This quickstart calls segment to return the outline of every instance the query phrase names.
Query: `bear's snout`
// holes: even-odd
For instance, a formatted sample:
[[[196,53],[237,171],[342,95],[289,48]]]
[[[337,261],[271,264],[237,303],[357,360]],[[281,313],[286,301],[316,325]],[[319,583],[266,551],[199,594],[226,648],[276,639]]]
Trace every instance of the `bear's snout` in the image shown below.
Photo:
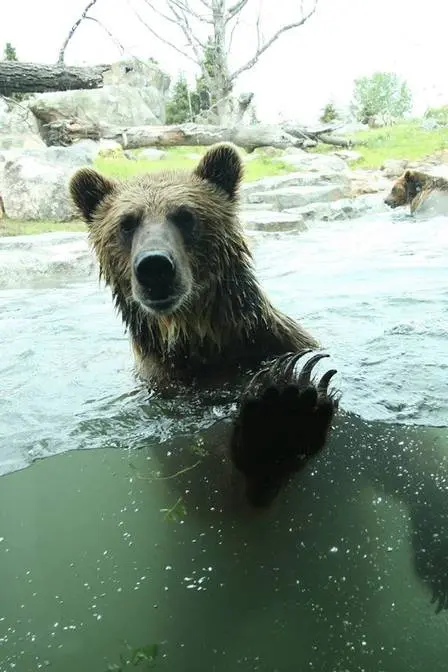
[[[394,199],[390,197],[386,197],[384,200],[384,203],[388,206],[392,208],[394,208],[398,206],[399,205]]]
[[[174,289],[174,283],[176,272],[175,264],[173,258],[166,251],[140,251],[135,257],[133,264],[133,270],[137,280],[144,290],[150,300],[155,302],[168,300],[173,297]]]

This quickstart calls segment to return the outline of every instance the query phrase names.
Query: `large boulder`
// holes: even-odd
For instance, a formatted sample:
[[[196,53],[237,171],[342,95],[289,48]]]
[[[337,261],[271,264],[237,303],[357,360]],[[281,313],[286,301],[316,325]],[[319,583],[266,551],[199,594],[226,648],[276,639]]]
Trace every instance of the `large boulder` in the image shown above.
[[[0,156],[0,193],[2,197],[6,214],[10,219],[29,220],[69,221],[77,217],[69,196],[68,183],[75,170],[83,166],[92,165],[96,149],[88,143],[79,143],[69,148],[53,147],[42,150],[30,150],[14,156]]]
[[[25,101],[20,104],[13,102],[8,102],[0,98],[0,149],[8,149],[16,147],[21,148],[37,148],[45,146],[39,134],[38,123],[31,111],[27,107]]]
[[[170,79],[154,62],[123,61],[112,65],[110,70],[104,74],[104,86],[99,89],[52,92],[36,95],[30,103],[32,109],[39,120],[41,133],[45,137],[45,124],[60,119],[74,119],[101,127],[108,126],[126,126],[157,125],[165,122],[165,108]]]
[[[34,287],[39,280],[47,280],[50,275],[54,281],[57,277],[77,279],[97,275],[97,262],[88,245],[86,233],[67,233],[59,232],[20,236],[0,237],[0,289],[20,287],[27,286],[30,282]]]

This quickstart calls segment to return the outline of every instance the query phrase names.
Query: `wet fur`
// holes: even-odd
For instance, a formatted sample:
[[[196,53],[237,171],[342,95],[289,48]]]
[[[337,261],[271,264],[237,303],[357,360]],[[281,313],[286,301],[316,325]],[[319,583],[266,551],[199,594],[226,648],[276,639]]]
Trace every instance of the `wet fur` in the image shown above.
[[[324,448],[339,399],[328,386],[335,371],[329,368],[318,383],[312,380],[312,370],[322,352],[306,360],[304,354],[318,348],[318,342],[298,324],[272,306],[256,279],[251,255],[237,215],[238,189],[242,174],[241,162],[235,148],[227,143],[210,148],[194,172],[160,172],[124,182],[112,181],[89,169],[80,170],[71,181],[71,195],[89,227],[89,237],[99,261],[101,275],[111,288],[115,303],[129,332],[140,374],[150,383],[206,386],[212,381],[218,388],[241,383],[246,387],[239,399],[227,452],[236,473],[243,476],[246,501],[255,509],[269,506],[287,482]],[[187,299],[172,314],[159,316],[146,312],[133,297],[130,248],[118,234],[123,217],[134,217],[141,227],[164,226],[167,212],[178,205],[195,209],[202,234],[187,244],[174,230],[170,239],[179,245],[178,257],[183,268]],[[444,536],[437,547],[427,537],[427,505],[415,506],[415,496],[403,491],[402,468],[407,459],[404,451],[387,478],[387,489],[407,504],[411,513],[417,572],[433,589],[438,610],[448,608],[448,581],[445,569],[446,546]],[[409,466],[409,477],[427,483],[430,498],[434,489],[432,473],[423,475],[417,464]],[[435,498],[434,525],[437,530],[443,527],[445,503]],[[384,486],[385,475],[381,465],[376,465],[368,480],[380,488]],[[407,176],[407,198],[416,199],[419,185],[416,177],[413,183]],[[370,436],[367,428],[367,436],[359,439],[360,445],[369,446]],[[381,452],[377,460],[391,461]],[[431,177],[433,187],[443,184]],[[226,484],[218,479],[220,488]]]
[[[237,213],[239,188],[243,172],[241,159],[234,145],[221,143],[209,149],[193,172],[163,171],[120,182],[108,179],[89,169],[78,171],[71,180],[71,196],[89,227],[89,237],[99,262],[100,274],[111,288],[115,303],[130,334],[138,371],[143,378],[162,389],[168,386],[185,384],[199,386],[245,380],[248,386],[240,402],[230,446],[231,461],[245,479],[248,498],[254,506],[268,505],[293,474],[324,447],[338,400],[327,389],[333,370],[318,389],[308,375],[296,374],[297,354],[317,348],[319,343],[298,324],[275,308],[261,288],[255,275],[252,257]],[[168,314],[155,310],[140,297],[141,288],[133,264],[142,250],[167,249],[176,261],[176,305]],[[188,229],[186,221],[195,224]]]
[[[162,172],[119,183],[107,180],[91,170],[80,171],[73,179],[71,187],[72,197],[89,225],[89,237],[98,258],[101,275],[112,290],[115,303],[130,334],[139,372],[144,378],[160,382],[201,382],[204,378],[215,377],[222,368],[229,374],[234,370],[255,367],[265,358],[318,346],[317,341],[294,321],[274,308],[259,285],[254,272],[252,257],[237,215],[237,190],[241,176],[241,166],[236,166],[237,176],[229,197],[222,188],[201,177],[201,171],[208,171],[207,156],[194,173]],[[168,210],[178,205],[192,206],[200,219],[203,234],[200,243],[187,250],[184,263],[189,265],[193,279],[193,290],[186,303],[175,314],[161,317],[149,315],[132,300],[130,260],[117,233],[118,221],[129,213],[141,215],[146,211],[163,220]],[[221,172],[227,181],[224,188],[230,189],[228,173],[235,172],[235,165],[218,168],[212,164],[212,179],[220,179]],[[226,163],[236,162],[232,152]]]
[[[433,192],[448,192],[448,180],[441,177],[437,177],[424,173],[415,171],[407,170],[394,184],[390,192],[384,201],[386,205],[392,208],[408,205],[410,206],[410,212],[412,215]]]

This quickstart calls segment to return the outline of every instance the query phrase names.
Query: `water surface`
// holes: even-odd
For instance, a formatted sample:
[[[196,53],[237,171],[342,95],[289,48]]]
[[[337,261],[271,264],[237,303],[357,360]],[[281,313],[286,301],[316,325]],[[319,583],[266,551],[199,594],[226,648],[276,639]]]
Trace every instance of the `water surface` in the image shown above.
[[[448,226],[444,217],[421,222],[386,214],[354,221],[316,224],[301,234],[257,234],[253,239],[257,267],[272,300],[316,335],[328,349],[337,368],[344,408],[357,412],[363,420],[340,421],[328,449],[262,520],[249,521],[224,507],[226,478],[199,464],[200,442],[218,434],[214,423],[229,409],[202,405],[199,399],[159,402],[134,380],[129,345],[107,291],[80,264],[79,272],[65,261],[56,273],[9,273],[0,293],[0,381],[0,568],[0,672],[44,669],[103,672],[131,648],[157,643],[156,669],[184,672],[203,670],[358,672],[420,672],[424,665],[436,672],[446,671],[448,615],[434,615],[427,588],[416,578],[412,565],[408,506],[390,496],[400,478],[420,506],[427,506],[429,531],[444,532],[445,519],[434,490],[419,490],[418,468],[444,483],[448,458],[446,377],[448,365]],[[169,478],[181,468],[188,470],[177,478]]]

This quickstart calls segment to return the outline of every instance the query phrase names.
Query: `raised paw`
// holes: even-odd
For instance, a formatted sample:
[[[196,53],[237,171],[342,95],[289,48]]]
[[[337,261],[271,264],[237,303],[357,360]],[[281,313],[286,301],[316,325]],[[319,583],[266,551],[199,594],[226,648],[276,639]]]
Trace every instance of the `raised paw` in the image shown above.
[[[297,360],[309,351],[296,354],[289,354],[278,358],[270,366],[263,369],[253,378],[241,400],[238,415],[235,422],[231,445],[231,455],[234,465],[245,477],[248,500],[255,506],[269,505],[285,482],[305,465],[308,459],[315,455],[324,447],[338,401],[334,393],[328,393],[328,385],[336,371],[332,369],[326,372],[317,384],[311,380],[312,369],[317,362],[328,355],[321,353],[316,354],[308,360],[297,376],[296,371]]]

